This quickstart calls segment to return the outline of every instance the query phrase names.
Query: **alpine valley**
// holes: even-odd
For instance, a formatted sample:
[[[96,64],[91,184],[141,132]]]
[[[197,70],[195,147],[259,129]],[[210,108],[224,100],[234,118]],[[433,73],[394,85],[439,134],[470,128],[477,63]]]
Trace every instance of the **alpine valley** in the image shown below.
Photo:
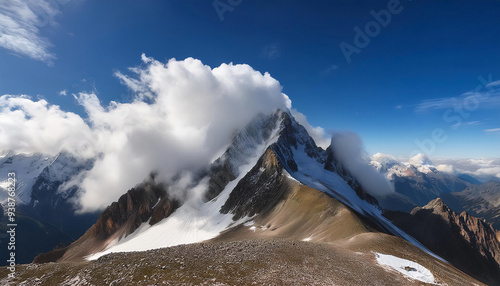
[[[29,155],[8,153],[0,162],[2,174],[15,169],[19,178],[18,200],[23,203],[18,211],[19,247],[26,250],[19,262],[26,263],[17,266],[15,279],[8,277],[9,269],[5,267],[0,268],[0,284],[6,285],[313,285],[500,285],[500,244],[498,231],[500,212],[500,184],[467,181],[456,175],[440,172],[425,155],[418,155],[405,164],[388,155],[376,154],[370,164],[394,185],[394,192],[389,195],[370,194],[370,185],[360,183],[332,146],[325,149],[318,147],[304,127],[298,123],[289,111],[277,110],[271,114],[261,114],[236,133],[224,153],[205,168],[193,172],[189,179],[181,173],[168,183],[159,181],[155,172],[124,194],[100,213],[80,215],[74,213],[74,201],[82,190],[67,185],[93,166],[94,160],[82,160],[64,152],[54,157],[37,154]],[[7,225],[5,215],[2,219],[2,229]],[[27,238],[40,237],[37,242]]]

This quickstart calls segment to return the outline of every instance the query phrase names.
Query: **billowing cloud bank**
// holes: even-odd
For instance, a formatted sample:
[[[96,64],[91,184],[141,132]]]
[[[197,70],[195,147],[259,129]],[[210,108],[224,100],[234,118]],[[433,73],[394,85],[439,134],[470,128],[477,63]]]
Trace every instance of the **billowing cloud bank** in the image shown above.
[[[435,167],[440,171],[457,175],[464,174],[469,175],[475,178],[481,182],[500,181],[500,159],[439,159],[434,161],[440,164]]]
[[[362,142],[360,138],[356,133],[351,132],[335,133],[331,142],[334,154],[340,162],[359,182],[366,191],[375,196],[384,196],[394,192],[394,186],[382,175],[376,170],[373,166],[369,165],[370,159],[369,155],[364,151]]]
[[[246,65],[223,64],[213,69],[192,58],[179,61],[173,59],[165,64],[142,55],[143,66],[130,69],[130,75],[116,73],[117,77],[137,95],[131,103],[112,102],[107,106],[103,106],[95,94],[81,93],[75,96],[89,116],[84,119],[74,113],[62,111],[58,106],[52,105],[44,100],[34,101],[26,96],[0,96],[0,151],[13,150],[17,152],[38,152],[53,154],[65,150],[82,157],[98,157],[94,168],[88,172],[80,183],[84,191],[80,199],[81,211],[93,211],[103,208],[116,199],[127,190],[143,180],[153,170],[157,171],[164,180],[182,170],[196,168],[208,164],[228,143],[233,134],[259,113],[269,113],[278,108],[291,108],[291,101],[282,91],[280,84],[267,73],[263,74]]]

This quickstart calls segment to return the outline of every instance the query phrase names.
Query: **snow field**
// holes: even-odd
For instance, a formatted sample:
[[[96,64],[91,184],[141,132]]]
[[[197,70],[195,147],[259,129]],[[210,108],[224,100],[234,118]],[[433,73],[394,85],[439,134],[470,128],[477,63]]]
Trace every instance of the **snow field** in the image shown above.
[[[433,275],[428,269],[421,265],[415,262],[397,257],[395,256],[378,253],[375,253],[377,262],[382,266],[387,267],[396,271],[400,273],[406,277],[420,281],[426,283],[440,285],[436,283]]]

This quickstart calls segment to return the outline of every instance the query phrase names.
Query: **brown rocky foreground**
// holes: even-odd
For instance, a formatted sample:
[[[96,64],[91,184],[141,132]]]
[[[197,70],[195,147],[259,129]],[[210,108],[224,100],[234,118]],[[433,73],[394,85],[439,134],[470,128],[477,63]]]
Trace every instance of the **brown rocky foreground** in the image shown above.
[[[374,252],[365,250],[356,242],[348,249],[333,244],[293,241],[281,239],[257,239],[253,240],[230,242],[216,242],[185,245],[143,252],[119,253],[104,256],[95,261],[85,262],[68,262],[20,265],[16,270],[16,278],[12,280],[6,277],[9,271],[5,268],[0,269],[0,285],[182,285],[426,285],[421,282],[407,279],[397,272],[384,268],[376,263]],[[433,272],[437,282],[449,285],[483,285],[445,263],[423,255],[417,261]],[[384,251],[385,246],[375,244],[373,251]]]

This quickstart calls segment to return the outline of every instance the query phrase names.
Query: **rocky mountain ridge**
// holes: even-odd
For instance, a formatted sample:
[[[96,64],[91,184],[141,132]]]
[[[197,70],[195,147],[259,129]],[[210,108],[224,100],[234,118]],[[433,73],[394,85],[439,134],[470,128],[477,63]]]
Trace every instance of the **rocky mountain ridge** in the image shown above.
[[[464,212],[460,214],[453,212],[439,197],[424,206],[414,208],[410,214],[396,211],[389,211],[384,214],[398,226],[427,246],[430,249],[463,271],[489,284],[494,285],[500,280],[500,243],[496,235],[496,231],[491,224],[485,222]]]

